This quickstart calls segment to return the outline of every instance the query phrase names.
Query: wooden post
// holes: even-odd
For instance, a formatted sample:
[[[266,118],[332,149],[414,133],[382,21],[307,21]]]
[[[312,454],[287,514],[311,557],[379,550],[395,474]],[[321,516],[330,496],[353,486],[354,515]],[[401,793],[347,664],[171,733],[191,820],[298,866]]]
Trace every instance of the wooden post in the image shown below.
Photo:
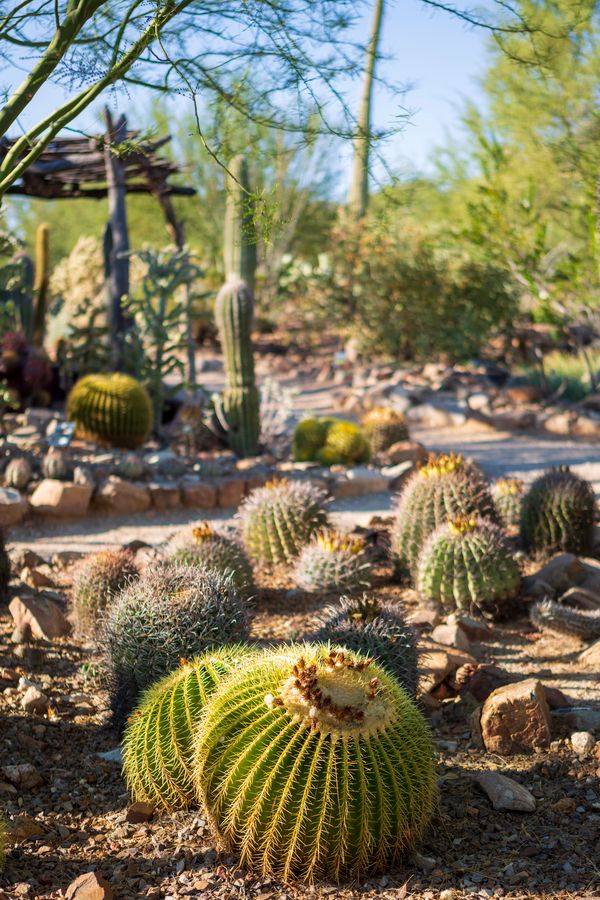
[[[111,152],[110,145],[125,140],[127,133],[126,117],[122,114],[115,124],[107,106],[105,110],[106,132],[104,150],[109,216],[110,241],[107,250],[106,264],[108,269],[109,307],[109,318],[114,356],[114,368],[120,371],[124,365],[124,336],[131,324],[123,309],[122,298],[129,293],[129,257],[123,254],[129,253],[129,243],[126,208],[126,185],[125,168],[121,160]]]

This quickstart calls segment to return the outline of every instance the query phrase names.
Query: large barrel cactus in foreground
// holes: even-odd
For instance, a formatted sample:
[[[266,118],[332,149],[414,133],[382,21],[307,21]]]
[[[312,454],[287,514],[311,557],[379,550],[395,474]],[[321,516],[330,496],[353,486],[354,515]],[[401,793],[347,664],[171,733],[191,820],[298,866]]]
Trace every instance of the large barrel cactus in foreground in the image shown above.
[[[404,576],[411,575],[415,580],[420,552],[427,537],[437,528],[445,524],[450,517],[469,517],[477,515],[495,520],[496,514],[489,488],[478,468],[460,455],[450,454],[430,455],[428,462],[417,470],[409,480],[401,494],[396,508],[394,525],[392,529],[391,542],[392,555],[399,573]]]
[[[328,530],[324,530],[302,549],[295,568],[294,577],[298,586],[307,591],[354,591],[370,585],[372,564],[367,555],[364,541],[359,538]]]
[[[239,457],[253,456],[258,451],[260,428],[259,393],[255,383],[254,364],[254,354],[251,337],[254,303],[252,293],[244,281],[233,278],[226,282],[217,295],[215,310],[215,316],[223,352],[227,384],[220,401],[220,408],[230,446]]]
[[[244,551],[236,540],[218,532],[207,522],[203,522],[192,529],[191,537],[178,541],[172,546],[170,558],[173,562],[180,563],[184,565],[196,565],[215,570],[229,577],[234,585],[240,588],[245,588],[251,586],[253,579],[252,569]]]
[[[240,852],[242,863],[270,877],[299,879],[357,877],[393,866],[421,837],[430,819],[436,798],[435,760],[428,728],[420,712],[394,678],[366,657],[324,645],[305,645],[267,652],[236,669],[213,695],[198,729],[195,771],[197,792],[223,845]]]
[[[594,493],[591,485],[564,466],[547,472],[534,481],[523,500],[520,533],[524,548],[533,555],[548,556],[558,552],[571,552],[575,554],[589,554],[593,544],[593,531],[596,508]]]
[[[263,487],[255,489],[246,499],[240,508],[240,514],[243,543],[251,559],[264,564],[287,563],[297,556],[313,535],[327,525],[327,515],[324,507],[325,493],[309,481],[291,481],[282,479],[269,482]]]
[[[75,383],[67,399],[67,417],[74,422],[79,436],[105,443],[113,447],[128,449],[140,446],[148,437],[152,428],[152,408],[150,398],[145,388],[133,377],[120,373],[100,373],[86,376]]]
[[[433,533],[424,545],[418,565],[417,587],[424,600],[440,603],[447,611],[462,610],[472,612],[477,612],[500,617],[509,611],[509,603],[518,595],[521,579],[520,570],[512,555],[502,529],[495,523],[474,518],[453,518]]]
[[[139,706],[129,718],[123,742],[123,770],[126,782],[135,800],[151,802],[155,807],[169,810],[184,809],[194,804],[195,800],[192,766],[194,751],[194,733],[210,696],[221,682],[249,651],[241,645],[231,645],[208,653],[189,662],[185,661],[179,668],[150,687],[141,699]]]

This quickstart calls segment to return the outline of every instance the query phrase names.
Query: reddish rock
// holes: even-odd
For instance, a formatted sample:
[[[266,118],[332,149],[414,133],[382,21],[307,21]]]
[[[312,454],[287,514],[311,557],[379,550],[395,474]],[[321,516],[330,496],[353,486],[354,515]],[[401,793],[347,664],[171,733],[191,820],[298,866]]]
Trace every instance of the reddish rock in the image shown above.
[[[23,790],[28,790],[38,786],[44,782],[37,769],[31,763],[25,763],[21,764],[4,766],[1,770],[3,776],[12,784],[17,788]]]
[[[178,484],[174,482],[155,482],[148,485],[152,503],[155,508],[161,511],[177,508],[181,502],[181,492]]]
[[[29,499],[29,503],[33,511],[39,515],[59,517],[78,517],[85,516],[92,496],[92,489],[89,485],[75,484],[71,482],[64,482],[53,479],[44,479],[36,488]]]
[[[420,442],[410,441],[401,441],[394,444],[386,451],[386,455],[389,459],[391,464],[396,464],[409,461],[414,463],[426,461],[428,454],[426,449]]]
[[[75,879],[68,887],[65,894],[66,900],[113,900],[113,892],[108,882],[102,876],[95,872],[90,872],[82,875]]]
[[[505,685],[492,692],[485,702],[481,714],[481,734],[486,750],[504,755],[533,752],[536,748],[549,746],[550,740],[550,713],[542,683],[534,679],[527,679],[516,683]]]
[[[58,605],[48,597],[41,596],[31,597],[14,597],[9,605],[9,609],[15,623],[15,628],[26,634],[30,633],[33,638],[49,640],[66,635],[70,630],[69,622]]]
[[[186,479],[181,482],[181,490],[184,506],[193,508],[212,509],[217,505],[217,488],[214,483],[197,479]]]
[[[126,816],[126,820],[130,823],[134,824],[138,824],[150,821],[154,814],[155,808],[152,804],[141,801],[133,803],[128,809]]]
[[[514,682],[514,676],[499,667],[489,664],[469,665],[460,666],[454,676],[454,680],[461,693],[468,693],[481,703],[487,699],[493,691],[502,686]]]
[[[221,508],[237,508],[240,504],[245,494],[246,487],[244,479],[233,477],[224,477],[217,480],[217,505]]]
[[[459,668],[466,664],[476,665],[476,661],[470,654],[446,647],[431,640],[425,639],[420,642],[421,649],[420,661],[420,693],[429,693],[435,689]]]

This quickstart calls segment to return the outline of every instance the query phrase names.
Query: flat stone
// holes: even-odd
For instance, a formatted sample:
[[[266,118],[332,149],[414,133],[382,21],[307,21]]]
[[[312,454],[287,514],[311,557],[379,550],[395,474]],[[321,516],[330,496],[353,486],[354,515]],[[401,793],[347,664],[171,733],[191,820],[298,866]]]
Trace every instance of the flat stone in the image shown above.
[[[600,418],[590,415],[578,415],[571,426],[571,434],[576,437],[596,439],[600,437]]]
[[[147,510],[151,504],[151,497],[150,492],[145,484],[125,480],[113,475],[103,481],[98,488],[95,498],[95,504],[108,511],[121,514],[130,514]]]
[[[434,629],[441,621],[441,614],[437,609],[430,607],[420,606],[408,615],[408,620],[410,624],[418,627],[421,626],[429,626]]]
[[[543,428],[548,432],[555,435],[564,436],[570,435],[571,431],[571,425],[573,418],[573,413],[555,413],[545,418],[543,422]]]
[[[468,407],[462,407],[458,404],[437,405],[432,403],[424,403],[407,409],[405,414],[408,421],[418,423],[426,427],[457,427],[465,424],[467,417],[465,410],[468,411]]]
[[[136,824],[140,824],[151,820],[155,811],[155,807],[150,803],[142,801],[136,801],[127,809],[126,819],[129,823]]]
[[[181,492],[179,486],[176,482],[153,482],[148,485],[148,489],[150,493],[152,504],[155,508],[162,511],[177,508],[181,502]]]
[[[246,489],[245,479],[236,477],[224,477],[216,480],[217,496],[217,505],[221,508],[237,508],[241,503],[245,495]]]
[[[193,508],[212,509],[217,505],[217,487],[215,482],[198,479],[183,479],[180,484],[181,493],[184,506]]]
[[[67,888],[65,894],[65,900],[113,900],[114,894],[109,884],[104,877],[95,872],[88,872],[75,879]]]
[[[28,510],[28,505],[26,500],[18,490],[13,488],[2,487],[0,490],[0,527],[10,526],[19,523],[24,517]]]
[[[536,595],[547,594],[549,589],[557,593],[562,593],[571,587],[582,582],[586,576],[586,568],[583,562],[572,553],[559,553],[537,571],[523,579],[522,586],[525,594]]]
[[[475,779],[492,803],[494,810],[533,812],[536,808],[536,800],[528,790],[513,779],[494,771],[486,771],[476,774]]]
[[[29,503],[35,514],[58,517],[82,517],[87,513],[92,494],[92,488],[88,485],[77,484],[50,479],[44,479],[36,488],[29,499]]]
[[[512,411],[493,413],[487,418],[495,429],[511,431],[519,431],[526,430],[535,426],[536,422],[536,415],[534,411],[530,410],[512,410]]]
[[[412,461],[408,460],[391,466],[382,467],[382,473],[388,480],[388,489],[392,491],[398,491],[415,470],[416,466]]]
[[[502,686],[493,691],[484,703],[481,715],[481,732],[484,745],[488,751],[506,755],[531,752],[540,747],[547,747],[550,742],[550,712],[542,683],[534,679],[526,680]]]
[[[462,666],[468,664],[476,665],[476,660],[468,653],[444,646],[429,639],[423,639],[420,644],[421,650],[419,661],[420,675],[419,687],[422,693],[429,693],[439,685],[449,676]]]
[[[14,597],[9,604],[9,610],[15,623],[16,628],[36,639],[49,640],[68,634],[71,628],[68,621],[58,604],[51,599],[42,595],[32,597],[26,596]]]
[[[417,463],[425,461],[428,455],[427,451],[421,443],[408,440],[397,442],[390,446],[386,452],[386,456],[392,465],[407,462]]]

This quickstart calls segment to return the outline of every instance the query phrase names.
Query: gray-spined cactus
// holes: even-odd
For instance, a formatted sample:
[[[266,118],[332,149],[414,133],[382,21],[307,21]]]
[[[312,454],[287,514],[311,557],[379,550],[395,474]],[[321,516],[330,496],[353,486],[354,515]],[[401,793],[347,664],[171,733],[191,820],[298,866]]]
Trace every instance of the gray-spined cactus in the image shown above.
[[[364,540],[330,530],[325,530],[317,535],[302,549],[294,570],[294,578],[298,586],[307,591],[316,592],[346,591],[353,592],[371,584],[372,563],[367,554]]]
[[[569,552],[577,554],[585,554],[591,551],[593,543],[593,531],[596,508],[594,493],[591,485],[564,466],[544,473],[533,482],[523,500],[520,533],[524,548],[530,553],[537,556],[549,556],[558,552]]]
[[[121,726],[145,689],[178,666],[182,658],[190,659],[214,647],[243,640],[247,637],[249,602],[228,579],[214,570],[165,562],[148,568],[139,579],[128,586],[108,610],[102,641],[104,651],[106,676],[115,723]]]
[[[81,635],[93,636],[101,626],[102,617],[112,602],[116,599],[120,592],[140,575],[132,553],[124,549],[113,550],[107,549],[87,556],[74,568],[71,591],[71,602],[76,631]]]
[[[578,637],[584,640],[595,640],[600,638],[600,609],[594,610],[584,610],[576,609],[554,601],[548,599],[535,603],[530,612],[531,621],[539,630],[552,632],[560,635],[564,634]]]
[[[170,559],[185,565],[197,565],[216,570],[221,573],[231,578],[234,585],[240,588],[247,588],[252,584],[253,578],[252,568],[244,551],[236,539],[221,533],[207,522],[203,522],[193,528],[190,536],[176,542],[172,546]]]
[[[501,521],[506,528],[511,528],[518,527],[520,522],[523,498],[525,493],[525,486],[522,480],[514,478],[497,479],[492,486],[492,494],[496,510]]]
[[[372,658],[398,679],[400,683],[411,697],[415,697],[418,683],[418,658],[414,631],[406,622],[402,608],[399,604],[378,598],[367,593],[354,597],[342,596],[338,603],[325,607],[316,621],[317,629],[313,636],[313,640],[320,643],[329,641],[334,646],[338,645]]]
[[[327,514],[324,506],[325,492],[309,481],[280,479],[269,482],[263,487],[255,489],[244,501],[239,510],[243,543],[251,559],[263,564],[288,563],[298,556],[302,548],[313,536],[327,525]]]

